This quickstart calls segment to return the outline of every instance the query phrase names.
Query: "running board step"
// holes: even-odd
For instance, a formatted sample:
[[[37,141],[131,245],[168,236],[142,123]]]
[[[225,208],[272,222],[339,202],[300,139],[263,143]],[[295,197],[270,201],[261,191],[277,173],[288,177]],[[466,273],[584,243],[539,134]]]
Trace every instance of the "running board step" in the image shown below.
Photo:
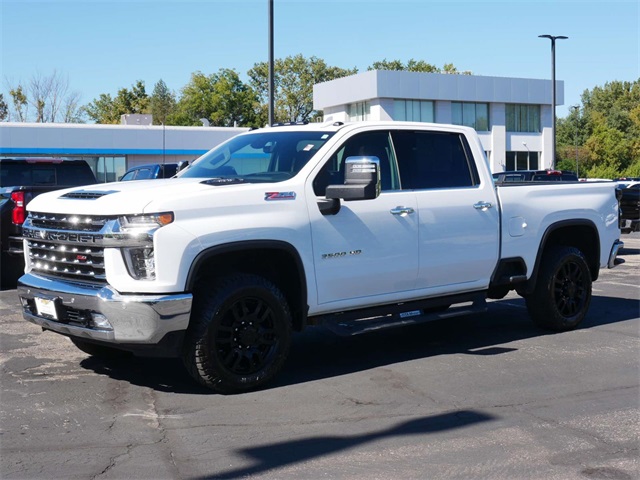
[[[351,336],[378,330],[424,323],[432,321],[485,312],[487,308],[486,300],[484,295],[479,295],[466,304],[437,307],[408,310],[382,315],[359,318],[341,318],[341,315],[336,315],[329,318],[324,318],[321,324],[336,334],[342,336]]]

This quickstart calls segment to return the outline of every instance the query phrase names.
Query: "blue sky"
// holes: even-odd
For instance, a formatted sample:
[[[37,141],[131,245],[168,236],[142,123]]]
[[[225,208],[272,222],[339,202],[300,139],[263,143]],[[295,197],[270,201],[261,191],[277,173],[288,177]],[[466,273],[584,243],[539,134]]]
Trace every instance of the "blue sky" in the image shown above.
[[[551,77],[551,41],[537,37],[541,34],[564,35],[570,39],[556,41],[556,79],[564,81],[565,103],[556,110],[560,118],[567,114],[569,105],[579,104],[582,92],[615,80],[634,81],[640,79],[640,0],[581,1],[575,0],[538,1],[522,0],[497,1],[367,0],[274,0],[275,56],[279,58],[299,53],[324,59],[329,65],[365,71],[376,59],[424,60],[441,68],[446,62],[479,75],[547,79]],[[161,77],[176,93],[188,82],[192,72],[214,73],[221,68],[234,68],[246,80],[246,73],[255,63],[268,60],[267,0],[108,0],[1,0],[1,67],[0,90],[8,101],[8,85],[29,81],[35,74],[50,75],[55,70],[67,77],[71,88],[81,93],[83,105],[105,93],[115,95],[120,88],[129,87],[137,80],[144,80],[149,94]]]

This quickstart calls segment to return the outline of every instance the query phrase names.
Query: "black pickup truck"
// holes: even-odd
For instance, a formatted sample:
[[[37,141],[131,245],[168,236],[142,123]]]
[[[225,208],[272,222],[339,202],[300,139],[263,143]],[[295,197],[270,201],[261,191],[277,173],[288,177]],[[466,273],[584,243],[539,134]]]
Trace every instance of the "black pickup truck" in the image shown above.
[[[58,158],[34,157],[36,158],[0,158],[0,289],[15,288],[17,279],[22,273],[24,269],[24,263],[22,238],[22,224],[26,217],[26,206],[35,196],[50,191],[70,187],[97,183],[96,177],[87,162],[83,160],[65,160]]]
[[[620,226],[622,233],[628,233],[640,231],[640,182],[636,182],[619,189],[619,201],[621,213],[620,217],[621,221],[621,225]]]
[[[578,182],[579,180],[576,173],[569,171],[554,170],[522,170],[499,172],[493,174],[493,180],[497,184],[527,182]]]

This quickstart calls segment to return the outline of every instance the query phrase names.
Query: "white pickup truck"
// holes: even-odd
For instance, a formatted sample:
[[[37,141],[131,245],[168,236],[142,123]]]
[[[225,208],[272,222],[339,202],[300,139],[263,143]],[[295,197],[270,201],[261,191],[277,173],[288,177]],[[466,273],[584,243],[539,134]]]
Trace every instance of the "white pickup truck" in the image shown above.
[[[45,329],[67,335],[77,347],[90,354],[105,355],[124,350],[140,355],[179,356],[194,379],[220,393],[242,392],[263,386],[280,370],[289,350],[292,333],[311,325],[323,325],[346,335],[486,310],[486,298],[501,298],[512,289],[524,297],[535,324],[559,331],[575,328],[588,312],[593,284],[602,268],[614,266],[620,243],[618,203],[612,183],[563,183],[495,186],[481,144],[473,129],[453,125],[392,122],[363,122],[270,127],[240,134],[210,151],[172,179],[112,183],[64,190],[38,196],[29,205],[24,231],[26,270],[17,287],[25,318]]]

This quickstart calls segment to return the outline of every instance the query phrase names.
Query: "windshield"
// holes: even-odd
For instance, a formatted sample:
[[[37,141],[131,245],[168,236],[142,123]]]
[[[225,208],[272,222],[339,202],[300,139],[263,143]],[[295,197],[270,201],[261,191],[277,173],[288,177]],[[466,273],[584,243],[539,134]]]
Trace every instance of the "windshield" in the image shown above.
[[[276,131],[271,129],[263,132],[239,135],[222,144],[195,160],[191,166],[181,172],[180,177],[224,179],[230,182],[248,182],[255,183],[284,181],[296,175],[300,170],[334,133],[323,131]]]

